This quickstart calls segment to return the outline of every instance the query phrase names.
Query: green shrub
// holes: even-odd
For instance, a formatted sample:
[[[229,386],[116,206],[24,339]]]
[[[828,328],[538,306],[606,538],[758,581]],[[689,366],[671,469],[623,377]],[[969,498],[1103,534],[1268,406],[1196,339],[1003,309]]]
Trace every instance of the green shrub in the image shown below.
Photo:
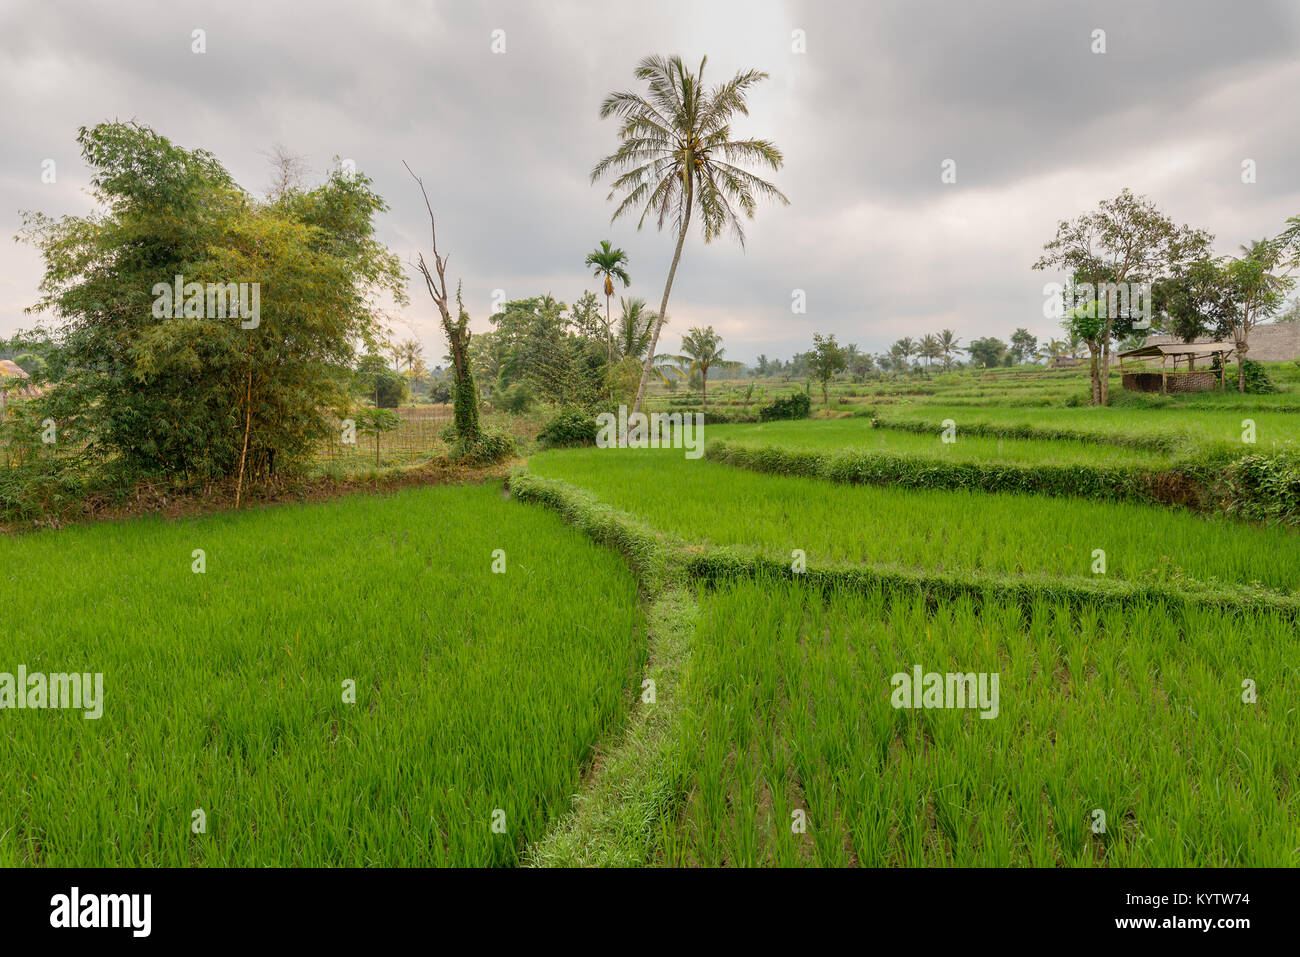
[[[544,425],[538,436],[540,442],[544,447],[557,448],[595,445],[599,429],[595,415],[590,412],[575,408],[560,409],[558,414]]]
[[[478,442],[471,442],[458,438],[453,442],[449,453],[451,458],[464,465],[479,467],[500,463],[514,456],[517,450],[517,441],[513,435],[501,429],[488,428],[480,430]]]
[[[1227,480],[1231,511],[1248,519],[1300,525],[1300,447],[1288,445],[1270,452],[1246,455],[1230,465]]]
[[[524,383],[516,383],[507,388],[499,391],[494,397],[494,402],[499,409],[512,414],[521,414],[526,412],[531,408],[535,401],[534,395]]]
[[[1210,495],[1202,480],[1188,471],[1173,469],[1161,472],[1127,466],[1061,465],[1021,465],[969,462],[951,462],[920,455],[859,451],[823,453],[765,445],[753,446],[711,441],[705,453],[709,460],[758,472],[821,478],[840,483],[923,489],[971,490],[989,493],[1028,493],[1062,497],[1084,497],[1108,500],[1200,505]]]
[[[1275,394],[1278,390],[1271,380],[1263,364],[1257,361],[1246,359],[1241,362],[1244,370],[1245,392],[1251,394]]]
[[[785,419],[803,419],[809,416],[811,408],[811,398],[807,392],[797,392],[788,396],[780,397],[769,403],[759,408],[759,416],[761,421],[769,421]]]

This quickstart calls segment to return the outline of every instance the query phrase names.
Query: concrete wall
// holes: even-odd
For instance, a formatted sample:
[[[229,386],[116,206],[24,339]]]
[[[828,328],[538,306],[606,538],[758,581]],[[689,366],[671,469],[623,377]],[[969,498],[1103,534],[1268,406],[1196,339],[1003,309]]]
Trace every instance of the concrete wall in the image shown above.
[[[1283,361],[1300,359],[1300,322],[1261,325],[1252,330],[1249,337],[1249,348],[1247,358],[1257,361]],[[1177,337],[1166,335],[1158,335],[1147,338],[1146,344],[1151,345],[1179,342]],[[1216,341],[1209,338],[1195,340],[1201,342]]]

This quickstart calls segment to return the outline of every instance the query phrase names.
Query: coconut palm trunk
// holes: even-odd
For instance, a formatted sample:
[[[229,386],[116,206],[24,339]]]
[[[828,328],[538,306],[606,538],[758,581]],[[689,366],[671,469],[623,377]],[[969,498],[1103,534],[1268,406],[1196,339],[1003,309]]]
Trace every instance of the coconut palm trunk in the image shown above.
[[[667,307],[675,275],[682,253],[691,215],[693,180],[688,172],[686,179],[686,188],[685,211],[679,231],[679,234],[661,302],[661,306],[655,318],[649,347],[633,408],[632,413],[640,412],[643,403],[662,325],[667,312]]]

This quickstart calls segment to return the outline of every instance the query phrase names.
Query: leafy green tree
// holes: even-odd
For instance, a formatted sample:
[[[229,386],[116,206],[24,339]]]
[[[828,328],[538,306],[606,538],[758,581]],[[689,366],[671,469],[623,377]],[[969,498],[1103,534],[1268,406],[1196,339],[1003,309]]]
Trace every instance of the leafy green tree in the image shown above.
[[[875,361],[870,354],[860,352],[853,355],[850,361],[849,368],[855,382],[862,382],[875,371]]]
[[[610,312],[610,302],[614,294],[614,279],[619,280],[625,289],[630,283],[630,278],[625,268],[628,258],[623,249],[613,248],[610,240],[600,241],[600,247],[586,257],[585,264],[593,269],[593,273],[597,278],[602,279],[606,300],[605,328],[609,363],[613,362],[613,330]]]
[[[380,435],[390,432],[395,431],[401,426],[401,417],[395,412],[388,408],[363,408],[357,414],[355,420],[356,430],[360,433],[374,436],[375,450],[375,461],[376,467],[380,467]]]
[[[191,481],[238,475],[237,503],[246,471],[255,476],[307,458],[348,400],[356,349],[378,339],[377,294],[387,290],[398,303],[406,301],[400,262],[374,239],[374,217],[388,208],[365,176],[334,171],[315,189],[292,188],[270,201],[259,201],[237,184],[211,152],[181,148],[146,126],[114,122],[78,130],[97,209],[90,215],[53,219],[39,213],[24,213],[22,236],[44,256],[45,270],[36,307],[61,317],[48,358],[53,378],[63,380],[42,399],[44,413],[59,423],[61,440],[96,462],[111,461],[133,472]],[[230,316],[226,295],[242,282],[250,310]],[[182,277],[181,302],[169,302],[177,276]]]
[[[590,339],[600,339],[608,333],[605,322],[600,314],[598,301],[594,293],[585,289],[583,294],[573,305],[569,314],[570,324],[577,335]]]
[[[994,337],[986,337],[973,340],[969,343],[967,350],[974,364],[987,369],[1001,365],[1007,353],[1007,345],[1002,341]]]
[[[398,407],[409,396],[409,384],[407,378],[389,366],[382,356],[377,352],[371,352],[361,357],[356,368],[356,391],[371,400],[376,408],[391,409]]]
[[[1220,335],[1232,335],[1238,356],[1238,380],[1239,392],[1246,392],[1246,366],[1250,332],[1259,322],[1264,321],[1277,312],[1285,301],[1286,294],[1294,285],[1294,280],[1278,272],[1284,252],[1282,245],[1275,240],[1264,239],[1251,242],[1241,247],[1241,255],[1227,262],[1225,273],[1239,308],[1231,311],[1221,320],[1218,331]]]
[[[1076,284],[1155,284],[1172,273],[1178,266],[1204,256],[1213,236],[1186,225],[1178,227],[1148,199],[1124,189],[1114,199],[1101,201],[1096,210],[1081,215],[1072,221],[1060,221],[1056,236],[1044,245],[1043,253],[1033,269],[1064,269]],[[1100,362],[1093,362],[1094,403],[1108,405],[1110,344],[1134,334],[1136,317],[1115,316],[1098,303]]]
[[[1220,261],[1205,257],[1179,266],[1171,276],[1161,281],[1155,288],[1155,307],[1163,330],[1187,343],[1215,333],[1219,329],[1234,324],[1230,314],[1239,309],[1228,272]]]
[[[820,383],[823,393],[824,405],[829,407],[829,382],[849,365],[845,348],[837,344],[834,333],[824,337],[815,333],[813,337],[814,347],[810,354],[809,367],[813,379]]]
[[[636,78],[647,83],[647,96],[630,91],[611,93],[601,105],[600,118],[619,118],[619,149],[596,164],[590,176],[593,182],[608,174],[615,176],[608,199],[623,194],[612,219],[640,207],[639,229],[652,215],[660,230],[670,221],[678,236],[660,307],[656,315],[633,411],[641,410],[674,278],[693,213],[698,212],[704,240],[707,244],[728,228],[743,246],[744,236],[740,214],[753,219],[760,196],[789,203],[777,188],[737,164],[753,163],[779,170],[783,154],[768,140],[732,138],[731,123],[735,114],[748,115],[747,97],[750,89],[768,75],[756,70],[741,71],[728,81],[708,89],[702,80],[707,57],[693,74],[678,57],[651,56],[642,60],[635,71]]]

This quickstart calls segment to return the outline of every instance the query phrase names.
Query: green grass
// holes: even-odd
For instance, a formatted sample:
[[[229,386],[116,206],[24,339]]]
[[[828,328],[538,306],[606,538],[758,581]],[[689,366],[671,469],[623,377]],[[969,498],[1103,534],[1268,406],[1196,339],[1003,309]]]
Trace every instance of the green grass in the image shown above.
[[[957,435],[954,442],[946,443],[941,440],[941,420],[937,421],[932,435],[889,429],[877,429],[865,418],[797,421],[777,421],[759,424],[713,425],[705,427],[708,440],[725,440],[757,445],[777,445],[792,449],[873,451],[927,456],[947,461],[1036,465],[1051,464],[1124,465],[1157,469],[1166,467],[1172,462],[1168,456],[1154,451],[1100,444],[1084,440],[1037,440]]]
[[[1300,845],[1300,723],[1290,719],[1300,680],[1293,661],[1294,626],[1280,619],[1164,609],[1097,612],[1040,602],[1028,614],[1016,606],[961,601],[936,609],[898,595],[835,593],[826,600],[800,584],[748,580],[698,595],[701,608],[689,666],[691,717],[681,725],[682,747],[697,756],[682,813],[661,829],[660,860],[673,865],[1058,866],[1295,866]],[[999,674],[998,715],[985,720],[976,709],[895,709],[890,675],[911,672],[915,664],[925,671]],[[1243,702],[1243,680],[1253,680],[1259,700]],[[792,833],[794,811],[806,814],[806,834]],[[1092,830],[1096,809],[1105,813],[1105,832]]]
[[[444,487],[176,521],[141,520],[0,539],[0,607],[5,610],[0,672],[103,672],[105,700],[102,719],[62,710],[0,712],[0,864],[53,866],[484,865],[516,863],[568,804],[597,742],[621,729],[646,656],[635,581],[617,554],[594,545],[551,513],[503,499],[499,487]],[[194,809],[206,812],[207,833],[190,833]],[[494,549],[505,550],[506,573],[491,573]],[[206,574],[191,571],[195,548],[206,552]],[[505,834],[490,829],[495,809],[505,810]],[[355,680],[356,704],[343,702],[343,681]]]
[[[1010,406],[973,407],[937,404],[920,405],[900,404],[879,407],[879,416],[883,425],[902,423],[938,431],[944,418],[955,421],[959,435],[975,427],[1014,428],[1054,432],[1111,443],[1133,440],[1164,444],[1172,451],[1181,453],[1214,447],[1241,454],[1300,439],[1300,414],[1253,409],[1180,408],[1175,406],[1149,407],[1125,405],[1103,408],[1021,408]],[[1255,445],[1243,443],[1243,420],[1255,422]]]
[[[1300,588],[1300,537],[1280,527],[1258,527],[1151,506],[1022,495],[991,495],[962,491],[925,491],[842,485],[819,479],[760,474],[701,460],[686,460],[681,450],[584,449],[540,453],[529,462],[530,471],[584,488],[611,507],[628,512],[659,531],[705,544],[758,546],[768,555],[788,562],[794,549],[803,549],[809,565],[871,563],[934,571],[961,570],[1060,577],[1092,577],[1093,550],[1104,549],[1109,577],[1175,581],[1180,575],[1207,582],[1258,583],[1288,594]]]

